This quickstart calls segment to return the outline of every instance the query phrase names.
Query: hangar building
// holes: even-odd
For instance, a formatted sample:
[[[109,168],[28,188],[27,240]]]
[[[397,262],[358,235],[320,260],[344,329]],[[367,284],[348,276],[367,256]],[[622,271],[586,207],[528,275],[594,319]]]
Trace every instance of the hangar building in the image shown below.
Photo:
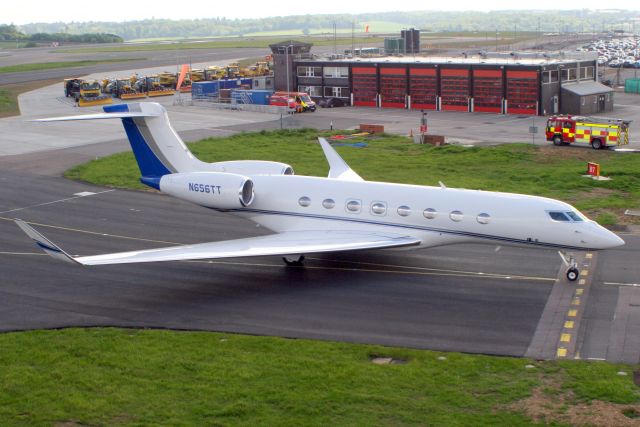
[[[597,64],[595,59],[577,58],[534,53],[486,53],[476,56],[447,57],[401,56],[346,58],[317,58],[310,53],[311,44],[290,41],[272,45],[276,90],[305,91],[315,98],[339,97],[355,106],[512,114],[547,115],[560,113],[583,114],[606,112],[613,110],[613,90],[597,81]]]

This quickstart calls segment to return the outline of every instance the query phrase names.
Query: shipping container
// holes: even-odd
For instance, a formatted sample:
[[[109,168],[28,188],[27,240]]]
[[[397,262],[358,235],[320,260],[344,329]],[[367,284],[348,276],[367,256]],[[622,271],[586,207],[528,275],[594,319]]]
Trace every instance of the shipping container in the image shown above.
[[[192,97],[196,99],[201,98],[205,98],[217,96],[220,90],[220,86],[218,81],[203,81],[201,82],[194,82],[192,85]]]
[[[233,89],[241,87],[239,86],[247,85],[251,87],[253,78],[240,78],[238,79],[232,79],[218,80],[221,89]]]
[[[401,38],[386,38],[384,41],[384,47],[385,53],[390,55],[393,54],[405,54],[405,40]]]
[[[631,93],[640,94],[640,79],[639,79],[633,78],[635,79],[626,79],[625,82],[625,93]]]
[[[264,105],[268,105],[270,96],[273,94],[273,90],[241,90],[237,89],[231,91],[231,95],[232,103],[241,104],[249,104]]]

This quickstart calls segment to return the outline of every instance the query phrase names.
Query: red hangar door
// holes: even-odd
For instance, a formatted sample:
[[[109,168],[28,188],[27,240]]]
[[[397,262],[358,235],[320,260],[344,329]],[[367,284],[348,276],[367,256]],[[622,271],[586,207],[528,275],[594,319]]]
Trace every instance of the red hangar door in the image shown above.
[[[377,106],[377,71],[376,67],[352,67],[352,86],[353,102],[355,106]]]
[[[411,68],[409,72],[410,76],[409,91],[411,98],[411,109],[437,109],[437,70],[434,68],[423,69],[419,68]]]
[[[381,106],[383,107],[400,108],[405,108],[406,104],[407,84],[406,69],[397,67],[398,68],[380,68],[380,90]]]
[[[468,111],[469,107],[470,86],[468,69],[445,69],[440,70],[440,83],[441,105],[441,110]]]
[[[538,71],[515,71],[507,70],[506,99],[506,109],[505,113],[510,114],[520,114],[537,115],[539,94]]]
[[[473,70],[473,112],[480,112],[502,113],[502,106],[504,94],[503,87],[502,69],[494,70]]]

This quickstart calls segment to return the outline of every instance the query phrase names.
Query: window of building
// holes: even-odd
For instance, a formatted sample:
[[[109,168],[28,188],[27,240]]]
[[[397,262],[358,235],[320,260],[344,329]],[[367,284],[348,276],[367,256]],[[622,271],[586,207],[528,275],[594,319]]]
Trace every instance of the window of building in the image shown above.
[[[577,80],[577,68],[571,68],[569,69],[562,69],[561,72],[562,80],[563,82],[568,81],[573,81]]]
[[[345,98],[349,98],[350,94],[349,89],[348,87],[337,87],[325,86],[324,89],[324,97],[332,97]]]
[[[322,87],[320,86],[305,86],[301,85],[299,86],[298,87],[298,92],[303,92],[307,93],[312,97],[321,97],[322,95]]]
[[[586,67],[586,78],[588,79],[592,79],[594,78],[594,74],[595,68],[593,67]]]
[[[542,73],[542,83],[551,83],[558,82],[558,73],[557,69],[552,71],[546,71]]]
[[[322,75],[322,67],[306,66],[298,66],[297,69],[297,73],[298,77],[321,77]]]
[[[349,68],[347,67],[324,67],[324,77],[327,78],[348,78],[349,76]]]

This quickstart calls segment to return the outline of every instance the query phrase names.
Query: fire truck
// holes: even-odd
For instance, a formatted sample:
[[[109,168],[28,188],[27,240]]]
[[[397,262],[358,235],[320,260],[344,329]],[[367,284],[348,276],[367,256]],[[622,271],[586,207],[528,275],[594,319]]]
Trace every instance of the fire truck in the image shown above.
[[[553,141],[554,145],[559,145],[577,143],[583,143],[590,144],[595,150],[612,146],[625,145],[629,143],[629,126],[631,122],[619,119],[595,117],[574,116],[569,115],[565,116],[553,116],[548,119],[546,127],[546,137],[547,141]]]

